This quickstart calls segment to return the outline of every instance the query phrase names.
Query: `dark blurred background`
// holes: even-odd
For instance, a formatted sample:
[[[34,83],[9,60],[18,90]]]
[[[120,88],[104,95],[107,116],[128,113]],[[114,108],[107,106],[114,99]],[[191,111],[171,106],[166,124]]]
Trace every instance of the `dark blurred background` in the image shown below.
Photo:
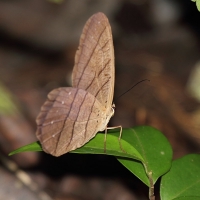
[[[197,10],[195,3],[189,0],[91,0],[64,0],[60,3],[44,0],[22,0],[10,1],[0,0],[0,7],[0,158],[0,185],[0,200],[22,199],[37,200],[75,200],[79,199],[90,200],[102,199],[111,200],[148,199],[148,188],[122,166],[118,162],[114,157],[98,155],[77,155],[69,153],[58,158],[53,157],[42,152],[38,153],[24,153],[7,158],[7,153],[23,145],[36,141],[35,132],[36,128],[35,119],[47,95],[52,89],[63,86],[70,86],[75,53],[77,49],[82,29],[88,18],[93,14],[100,11],[106,14],[111,24],[114,42],[116,76],[114,101],[116,105],[115,116],[111,119],[110,126],[122,125],[124,127],[131,127],[137,125],[150,125],[162,131],[170,141],[174,151],[174,159],[189,153],[199,153],[200,147],[200,41],[200,14]],[[125,95],[118,99],[116,97],[123,93],[136,83],[144,79],[149,79],[151,82],[144,82],[138,85]],[[18,179],[26,183],[25,187]]]

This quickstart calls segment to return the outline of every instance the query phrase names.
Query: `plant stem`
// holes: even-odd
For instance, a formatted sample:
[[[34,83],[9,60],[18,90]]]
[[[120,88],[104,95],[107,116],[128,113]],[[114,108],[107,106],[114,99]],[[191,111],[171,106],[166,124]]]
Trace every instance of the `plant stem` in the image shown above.
[[[152,176],[152,172],[151,170],[148,174],[149,182],[150,182],[149,193],[149,199],[151,200],[155,200],[154,191],[154,186]]]

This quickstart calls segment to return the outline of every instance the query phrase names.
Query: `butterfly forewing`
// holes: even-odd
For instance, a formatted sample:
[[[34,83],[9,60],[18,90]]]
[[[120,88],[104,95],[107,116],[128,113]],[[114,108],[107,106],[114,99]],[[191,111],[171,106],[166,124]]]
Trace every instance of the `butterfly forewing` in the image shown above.
[[[83,30],[80,40],[79,47],[76,53],[75,59],[75,63],[72,75],[72,86],[75,87],[81,88],[89,92],[95,96],[104,107],[111,107],[113,98],[114,82],[114,53],[112,35],[110,26],[107,17],[102,13],[97,13],[90,18],[87,22]]]

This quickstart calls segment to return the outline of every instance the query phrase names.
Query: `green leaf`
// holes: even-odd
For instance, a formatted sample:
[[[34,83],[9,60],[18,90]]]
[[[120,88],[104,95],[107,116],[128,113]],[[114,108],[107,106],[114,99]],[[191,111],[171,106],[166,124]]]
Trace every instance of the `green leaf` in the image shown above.
[[[42,148],[40,143],[38,142],[34,142],[32,143],[27,145],[19,148],[9,153],[9,156],[19,153],[30,151],[42,151]]]
[[[127,158],[136,159],[142,161],[143,161],[143,159],[139,152],[131,145],[126,141],[122,139],[120,141],[122,145],[125,152],[122,151],[120,147],[118,139],[119,135],[119,130],[118,132],[116,128],[113,132],[113,130],[108,132],[107,136],[106,145],[106,151],[105,153],[104,146],[104,140],[105,134],[98,134],[91,140],[83,146],[73,151],[70,152],[72,153],[91,154],[104,154]],[[22,147],[10,153],[9,155],[14,155],[14,154],[23,152],[28,151],[42,151],[42,148],[40,142],[36,142]],[[128,129],[123,129],[124,136],[126,134],[129,129]]]
[[[200,0],[190,0],[197,3],[196,4],[198,11],[200,11]]]
[[[146,126],[139,126],[134,128],[126,130],[126,134],[123,134],[123,138],[125,141],[129,141],[130,144],[135,147],[137,151],[141,154],[143,159],[142,163],[133,160],[122,158],[117,159],[128,169],[134,174],[142,181],[148,186],[150,186],[150,182],[149,175],[152,171],[152,179],[153,184],[155,183],[160,176],[166,173],[170,169],[172,160],[172,149],[170,144],[166,138],[161,132],[156,129],[152,127]]]
[[[196,3],[196,5],[199,12],[200,10],[200,0],[197,0]]]
[[[186,200],[191,199],[193,200],[200,199],[200,155],[195,154],[191,154],[183,157],[174,161],[173,160],[172,166],[170,171],[162,177],[161,182],[161,199],[164,200]]]
[[[150,185],[149,177],[152,172],[152,183],[154,184],[158,178],[169,170],[171,165],[172,155],[172,150],[170,145],[168,141],[163,134],[154,128],[146,126],[142,126],[128,129],[123,129],[122,139],[120,140],[123,151],[120,147],[118,139],[119,135],[119,131],[116,129],[109,131],[107,135],[106,146],[106,153],[104,150],[104,134],[97,134],[96,137],[91,140],[86,144],[80,148],[70,152],[72,153],[93,154],[104,154],[116,156],[121,163],[141,180],[147,185]],[[40,146],[39,141],[18,149],[10,153],[9,155],[26,151],[41,151],[42,147]]]
[[[13,97],[2,83],[0,81],[0,115],[11,115],[15,113],[18,113],[18,110],[13,100]]]
[[[120,140],[122,147],[125,152],[124,153],[120,147],[120,146],[118,138],[119,136],[119,132],[115,130],[108,131],[106,142],[106,152],[104,152],[104,139],[105,135],[103,134],[98,134],[91,140],[82,147],[77,149],[73,151],[71,151],[71,153],[75,153],[94,154],[104,154],[116,156],[121,157],[129,158],[138,160],[143,161],[143,159],[139,152],[127,141],[126,141],[123,139]],[[127,134],[129,129],[123,129],[123,134]]]
[[[200,197],[190,196],[186,197],[182,197],[174,199],[176,200],[200,200]]]

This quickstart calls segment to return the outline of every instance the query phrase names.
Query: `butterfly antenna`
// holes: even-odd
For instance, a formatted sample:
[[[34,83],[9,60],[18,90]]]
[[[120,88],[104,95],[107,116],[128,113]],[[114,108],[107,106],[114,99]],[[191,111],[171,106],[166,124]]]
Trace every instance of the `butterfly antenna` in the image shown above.
[[[151,81],[149,79],[146,79],[142,80],[138,82],[126,91],[117,97],[118,100],[121,96],[122,96],[128,92],[133,88],[139,84],[145,81]]]

